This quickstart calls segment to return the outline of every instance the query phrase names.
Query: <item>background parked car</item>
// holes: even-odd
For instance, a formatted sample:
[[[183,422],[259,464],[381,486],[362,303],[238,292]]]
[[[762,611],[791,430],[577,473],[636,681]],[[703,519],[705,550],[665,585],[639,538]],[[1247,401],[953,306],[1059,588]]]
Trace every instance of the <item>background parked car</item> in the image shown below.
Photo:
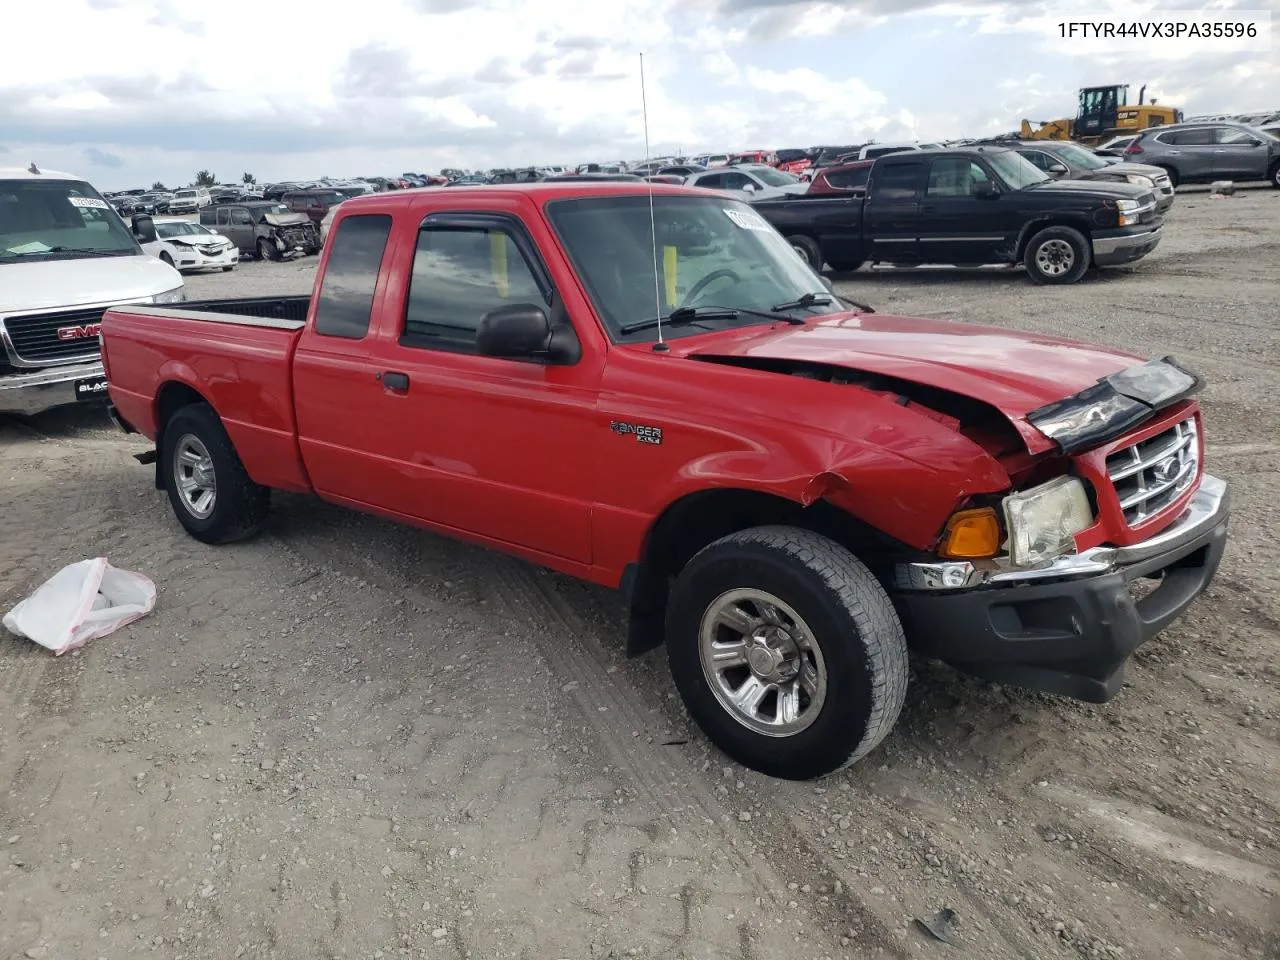
[[[210,204],[212,200],[209,190],[203,187],[197,188],[186,188],[175,191],[169,202],[169,212],[175,214],[197,212]]]
[[[1136,163],[1112,163],[1080,145],[1069,141],[1034,140],[1030,141],[1002,141],[997,145],[1014,150],[1054,179],[1101,180],[1130,183],[1153,190],[1156,194],[1157,211],[1163,215],[1172,205],[1175,197],[1174,186],[1168,174],[1161,167]]]
[[[1275,188],[1280,188],[1280,140],[1255,127],[1233,122],[1207,122],[1172,125],[1145,131],[1124,151],[1124,164],[1141,163],[1162,167],[1168,174],[1175,187],[1181,183],[1202,183],[1217,180],[1268,180]]]
[[[346,194],[336,189],[311,189],[313,190],[298,191],[285,194],[281,201],[293,212],[305,214],[318,225],[325,217],[332,207],[337,206],[348,198]]]
[[[808,185],[792,175],[768,166],[760,165],[751,166],[744,165],[709,170],[691,175],[685,180],[685,185],[727,192],[741,199],[755,200],[802,194],[808,189]]]
[[[185,273],[200,270],[219,270],[230,272],[239,262],[239,252],[234,243],[204,225],[182,218],[155,218],[154,223],[157,239],[141,246],[147,253]]]
[[[307,215],[291,211],[286,204],[264,201],[248,201],[207,207],[200,211],[200,222],[231,240],[242,254],[252,255],[265,260],[278,260],[315,253],[321,248],[316,226]]]
[[[1101,156],[1118,158],[1122,157],[1125,149],[1137,139],[1136,135],[1122,135],[1110,139],[1093,148],[1095,153]]]

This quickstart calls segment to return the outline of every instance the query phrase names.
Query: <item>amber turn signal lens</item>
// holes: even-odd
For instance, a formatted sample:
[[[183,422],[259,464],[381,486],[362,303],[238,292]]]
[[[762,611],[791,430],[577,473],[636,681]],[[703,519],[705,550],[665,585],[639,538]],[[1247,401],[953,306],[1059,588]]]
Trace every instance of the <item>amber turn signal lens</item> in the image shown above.
[[[1001,533],[998,518],[993,508],[985,507],[958,511],[948,520],[938,552],[942,557],[956,559],[978,559],[994,557],[1000,552]]]

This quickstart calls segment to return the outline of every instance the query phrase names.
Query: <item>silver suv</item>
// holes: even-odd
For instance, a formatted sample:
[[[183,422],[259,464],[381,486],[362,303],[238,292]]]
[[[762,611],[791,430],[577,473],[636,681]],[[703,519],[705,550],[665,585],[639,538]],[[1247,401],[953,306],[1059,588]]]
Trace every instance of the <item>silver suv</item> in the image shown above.
[[[1125,150],[1122,158],[1125,162],[1152,165],[1164,168],[1175,186],[1181,183],[1202,183],[1217,180],[1249,181],[1267,179],[1275,188],[1280,188],[1280,139],[1246,124],[1225,121],[1191,123],[1163,126],[1145,131]]]

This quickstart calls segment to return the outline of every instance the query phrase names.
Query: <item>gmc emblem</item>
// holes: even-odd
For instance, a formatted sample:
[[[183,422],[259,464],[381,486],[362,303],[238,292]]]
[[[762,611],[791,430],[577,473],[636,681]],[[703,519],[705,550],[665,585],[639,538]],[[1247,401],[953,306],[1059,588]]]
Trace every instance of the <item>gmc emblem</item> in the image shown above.
[[[76,340],[96,337],[100,334],[101,323],[76,325],[57,328],[56,333],[57,339],[61,341]]]

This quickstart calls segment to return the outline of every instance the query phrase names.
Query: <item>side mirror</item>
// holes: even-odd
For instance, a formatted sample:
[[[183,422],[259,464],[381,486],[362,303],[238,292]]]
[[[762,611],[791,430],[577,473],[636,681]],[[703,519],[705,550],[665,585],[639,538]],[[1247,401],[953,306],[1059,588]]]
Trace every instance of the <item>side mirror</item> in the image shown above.
[[[1052,163],[1047,168],[1046,172],[1052,175],[1058,176],[1067,174],[1069,171],[1068,167],[1060,163]]]
[[[136,214],[131,217],[131,230],[140,243],[148,243],[153,242],[157,239],[157,235],[152,217],[145,214]]]
[[[548,354],[552,337],[551,325],[546,312],[538,305],[527,303],[518,303],[496,309],[484,314],[476,331],[476,345],[482,355],[509,358],[527,358],[542,357]]]
[[[972,196],[977,199],[986,200],[994,199],[999,196],[999,192],[995,185],[989,181],[980,181],[975,183],[972,192]]]
[[[1256,138],[1252,138],[1245,142],[1247,142],[1249,146],[1254,147],[1261,146],[1263,145],[1263,141]]]

